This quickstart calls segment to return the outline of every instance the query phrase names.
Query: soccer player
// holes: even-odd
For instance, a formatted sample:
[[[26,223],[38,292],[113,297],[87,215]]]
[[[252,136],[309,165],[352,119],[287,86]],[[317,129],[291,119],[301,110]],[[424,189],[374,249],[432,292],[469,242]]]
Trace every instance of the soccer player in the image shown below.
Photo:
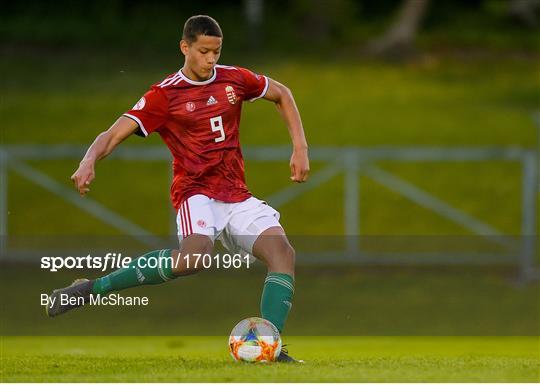
[[[217,64],[221,52],[223,35],[218,23],[210,16],[198,15],[188,19],[184,26],[180,49],[185,58],[183,67],[151,87],[131,110],[122,115],[108,130],[99,134],[87,151],[78,168],[71,178],[82,197],[89,192],[89,186],[95,176],[95,163],[108,155],[128,136],[135,134],[146,137],[154,132],[159,134],[174,156],[171,195],[172,202],[177,211],[178,236],[180,241],[179,250],[154,250],[131,262],[130,266],[93,280],[82,279],[65,288],[54,290],[50,297],[58,299],[61,294],[88,299],[91,295],[104,294],[140,285],[160,284],[180,276],[194,273],[203,266],[195,266],[193,254],[211,253],[217,238],[231,251],[241,250],[251,254],[266,264],[268,271],[264,284],[261,300],[262,317],[272,322],[281,332],[290,310],[294,287],[295,254],[279,221],[279,213],[264,202],[252,196],[245,183],[243,160],[239,140],[239,127],[243,102],[265,99],[274,103],[288,128],[293,147],[290,163],[292,181],[299,183],[307,181],[309,169],[308,149],[299,113],[290,90],[279,82],[240,67]],[[53,317],[79,306],[75,305],[61,305],[57,299],[52,306],[47,306],[47,314]],[[296,362],[286,351],[282,351],[277,361]],[[150,258],[158,259],[158,268],[143,267]]]

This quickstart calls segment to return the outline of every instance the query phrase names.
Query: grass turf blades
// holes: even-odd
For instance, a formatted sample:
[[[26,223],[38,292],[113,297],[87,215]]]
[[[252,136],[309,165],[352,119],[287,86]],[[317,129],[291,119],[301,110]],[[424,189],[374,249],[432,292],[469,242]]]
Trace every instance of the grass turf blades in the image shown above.
[[[109,382],[174,382],[178,381],[263,382],[311,382],[324,381],[347,382],[533,382],[539,379],[540,362],[538,349],[539,337],[288,337],[287,342],[296,356],[307,360],[305,365],[261,364],[234,363],[227,352],[226,337],[2,337],[1,381],[6,382]]]

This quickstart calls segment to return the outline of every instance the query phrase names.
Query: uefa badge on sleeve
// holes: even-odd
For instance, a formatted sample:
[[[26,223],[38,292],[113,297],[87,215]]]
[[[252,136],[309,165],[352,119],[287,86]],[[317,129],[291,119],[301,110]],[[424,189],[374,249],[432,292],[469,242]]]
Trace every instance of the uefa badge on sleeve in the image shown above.
[[[145,97],[143,97],[133,106],[132,110],[142,110],[144,107],[146,103],[146,101]]]
[[[227,98],[230,104],[235,104],[237,100],[237,96],[236,95],[233,87],[229,85],[225,87]]]

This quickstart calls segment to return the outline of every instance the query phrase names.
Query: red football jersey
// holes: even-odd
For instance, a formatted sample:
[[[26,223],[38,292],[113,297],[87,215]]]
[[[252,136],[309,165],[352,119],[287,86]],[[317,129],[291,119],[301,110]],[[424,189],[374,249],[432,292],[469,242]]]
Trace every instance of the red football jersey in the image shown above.
[[[159,134],[170,150],[174,158],[173,165],[173,181],[171,187],[171,197],[174,207],[178,209],[183,201],[192,195],[201,194],[225,202],[239,202],[251,197],[245,182],[243,159],[239,141],[239,130],[242,102],[246,100],[252,101],[264,96],[268,88],[268,79],[243,68],[230,66],[216,65],[212,77],[207,80],[199,82],[189,79],[179,71],[172,74],[159,83],[154,85],[125,116],[136,121],[145,137],[155,131]]]

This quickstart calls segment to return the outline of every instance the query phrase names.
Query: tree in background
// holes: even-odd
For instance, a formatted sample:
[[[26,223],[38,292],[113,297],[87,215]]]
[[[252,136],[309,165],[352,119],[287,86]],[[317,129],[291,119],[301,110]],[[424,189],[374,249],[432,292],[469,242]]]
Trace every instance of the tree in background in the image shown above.
[[[264,15],[264,0],[244,0],[244,13],[248,27],[250,43],[250,49],[255,49],[259,47],[260,43],[263,41],[262,36],[262,23]]]
[[[171,39],[178,38],[181,22],[193,14],[204,13],[214,16],[227,32],[227,52],[244,54],[247,47],[264,48],[268,54],[290,52],[300,55],[305,53],[348,54],[359,46],[366,46],[370,53],[392,58],[400,58],[415,52],[415,44],[420,34],[425,35],[421,42],[431,46],[455,47],[494,46],[516,49],[536,49],[538,44],[531,29],[540,27],[540,0],[378,0],[209,0],[202,2],[187,2],[180,7],[177,0],[98,0],[90,2],[26,0],[22,2],[7,2],[0,15],[0,45],[18,47],[25,43],[30,46],[117,47],[131,51],[143,47],[153,51],[169,52]],[[160,28],[155,28],[155,20],[160,20]]]
[[[399,11],[398,16],[392,25],[380,36],[369,42],[367,47],[369,52],[379,56],[398,58],[409,55],[414,49],[414,43],[421,24],[425,16],[429,4],[429,0],[404,0]]]
[[[308,42],[318,44],[323,43],[327,43],[336,39],[341,39],[348,30],[348,26],[353,25],[356,21],[354,17],[356,5],[353,0],[335,0],[331,1],[323,0],[295,0],[290,3],[289,13],[291,13],[293,22],[297,27],[298,34],[301,39]]]
[[[508,12],[509,16],[516,20],[521,24],[531,28],[536,28],[540,25],[538,14],[539,9],[540,11],[540,0],[511,0],[509,3]]]

